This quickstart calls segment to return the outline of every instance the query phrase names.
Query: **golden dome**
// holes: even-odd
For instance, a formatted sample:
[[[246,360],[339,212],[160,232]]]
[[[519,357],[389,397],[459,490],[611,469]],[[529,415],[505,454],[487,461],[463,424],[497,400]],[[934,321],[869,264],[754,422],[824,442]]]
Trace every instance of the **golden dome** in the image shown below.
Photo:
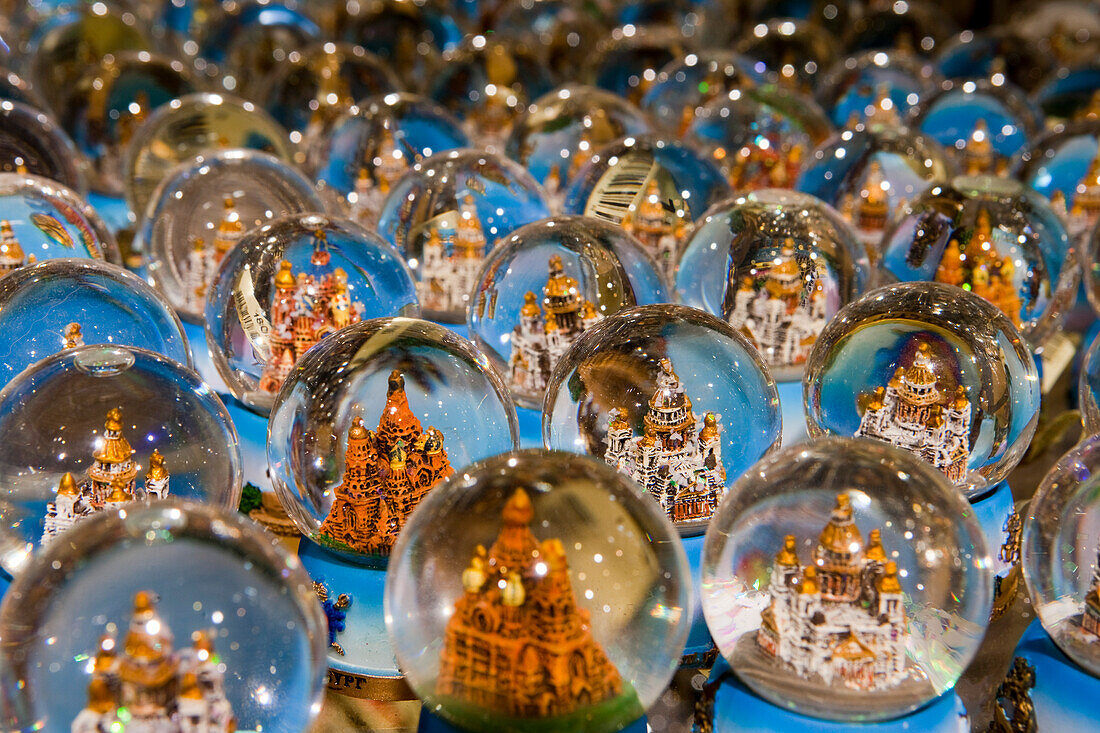
[[[745,275],[741,280],[740,291],[750,292],[754,290],[754,281],[752,277]]]
[[[776,555],[775,561],[778,565],[785,566],[799,566],[800,564],[797,552],[795,537],[789,534],[784,538],[784,546]]]
[[[817,572],[815,567],[811,565],[804,570],[801,584],[798,593],[811,595],[820,593],[820,591],[816,582],[816,578]]]
[[[183,699],[202,700],[203,696],[202,690],[200,689],[196,675],[191,672],[187,672],[183,677],[181,683],[179,697]]]
[[[626,420],[626,411],[622,408],[616,408],[611,411],[611,421],[609,427],[613,430],[623,430],[628,429],[629,426]]]
[[[519,526],[524,526],[529,525],[533,517],[533,507],[531,503],[529,495],[523,489],[519,488],[513,494],[508,501],[502,513],[503,520],[506,525]]]
[[[544,332],[548,334],[559,330],[556,317],[553,312],[547,312],[544,327]]]
[[[849,498],[846,494],[841,493],[836,496],[836,505],[832,513],[830,520],[823,530],[819,538],[819,545],[829,552],[840,554],[853,554],[863,548],[863,539],[858,529],[852,519],[852,511]]]
[[[522,579],[519,574],[515,572],[510,572],[507,577],[501,595],[503,604],[508,607],[519,607],[526,601],[526,594]]]
[[[905,375],[905,368],[900,366],[896,368],[896,369],[894,374],[889,383],[889,386],[897,388],[901,386],[901,378]]]
[[[100,462],[112,464],[122,463],[130,460],[134,452],[127,440],[121,434],[122,427],[121,423],[122,415],[118,408],[112,408],[107,414],[105,422],[105,432],[115,433],[115,437],[107,437],[102,447],[96,452],[94,457]]]
[[[651,427],[647,427],[642,440],[642,445],[648,447],[654,446],[656,442],[656,431]]]
[[[913,363],[905,373],[906,379],[910,384],[922,386],[936,384],[936,377],[929,368],[930,362],[930,348],[927,343],[923,342],[918,345],[918,352]]]
[[[521,309],[521,316],[528,317],[536,317],[540,315],[540,309],[537,302],[537,298],[534,292],[529,291],[524,294],[524,304]]]
[[[150,468],[146,475],[146,480],[162,480],[168,478],[169,475],[165,467],[165,461],[163,455],[159,453],[159,450],[155,449],[150,456]]]
[[[553,255],[549,261],[549,277],[544,291],[547,298],[565,298],[577,292],[578,284],[576,280],[564,274],[563,263],[560,255]]]
[[[873,396],[868,409],[875,411],[883,409],[885,396],[885,388],[879,387],[874,390]]]
[[[204,631],[197,631],[194,636],[193,648],[197,651],[204,651],[212,655],[214,651],[214,646],[213,641],[210,635]]]
[[[719,433],[716,416],[711,412],[707,412],[704,417],[704,426],[700,432],[699,438],[704,443],[718,435]]]
[[[992,227],[991,218],[987,208],[983,207],[978,210],[976,219],[974,236],[978,242],[987,241],[991,238],[992,232]]]
[[[100,637],[99,648],[95,656],[94,665],[94,671],[100,673],[108,671],[115,661],[117,657],[115,649],[115,641],[113,637],[109,635],[104,635]]]
[[[788,237],[784,241],[778,260],[771,269],[770,273],[773,277],[790,278],[799,278],[801,274],[795,256],[795,243],[793,238]]]
[[[224,199],[224,205],[225,213],[219,225],[219,233],[226,234],[234,234],[243,232],[244,226],[235,210],[235,201],[231,196]]]
[[[477,593],[484,585],[488,578],[487,569],[487,559],[486,550],[483,545],[478,545],[470,564],[462,575],[462,581],[464,589],[467,593]]]
[[[583,318],[586,320],[592,320],[596,318],[598,314],[595,306],[591,301],[585,300],[583,307]]]
[[[869,534],[869,543],[865,553],[866,559],[878,562],[885,562],[887,558],[881,542],[881,533],[879,529],[874,529]]]
[[[67,344],[71,342],[75,343],[78,340],[82,339],[82,328],[79,322],[71,322],[66,327],[64,331],[64,339]]]
[[[113,408],[108,411],[106,416],[105,427],[107,431],[120,432],[122,428],[121,423],[122,416],[120,408]]]
[[[70,472],[66,472],[60,481],[57,491],[57,496],[78,496],[78,491],[77,486],[72,474]]]
[[[897,572],[897,566],[895,562],[891,561],[886,564],[885,573],[878,581],[878,591],[881,593],[901,593],[902,591],[898,578]]]
[[[965,410],[969,404],[969,401],[967,397],[965,387],[962,385],[957,385],[953,405],[956,410]]]
[[[87,709],[97,713],[113,713],[118,709],[113,694],[107,681],[101,677],[93,677],[88,686],[88,700]]]
[[[296,284],[296,279],[292,270],[292,264],[287,260],[280,261],[279,269],[274,280],[274,284],[277,289],[291,290],[295,288]]]
[[[155,608],[151,592],[147,591],[138,591],[134,597],[134,615],[139,615],[154,612]]]
[[[354,440],[363,440],[367,438],[368,433],[360,416],[353,419],[353,424],[348,433],[349,441]]]

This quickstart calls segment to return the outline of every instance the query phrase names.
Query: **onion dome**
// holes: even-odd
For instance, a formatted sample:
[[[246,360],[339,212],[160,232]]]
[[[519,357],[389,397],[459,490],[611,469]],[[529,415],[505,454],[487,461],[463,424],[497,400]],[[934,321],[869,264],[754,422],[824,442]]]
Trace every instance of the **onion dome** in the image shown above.
[[[129,462],[134,452],[127,440],[121,434],[122,427],[121,422],[122,417],[121,412],[118,408],[113,408],[106,414],[104,444],[94,455],[95,459],[103,463],[113,464]]]
[[[424,450],[427,455],[436,455],[442,452],[443,436],[441,432],[430,425],[427,431],[424,443]]]
[[[201,661],[205,661],[211,658],[214,653],[214,646],[213,639],[210,634],[204,631],[197,631],[193,636],[193,642],[192,646]]]
[[[547,334],[558,331],[559,329],[556,318],[553,312],[547,312],[544,330]]]
[[[235,209],[235,200],[231,197],[226,197],[223,202],[225,213],[219,227],[219,233],[233,235],[243,233],[245,227]]]
[[[647,427],[644,434],[641,444],[646,447],[653,447],[656,443],[656,431],[651,427]]]
[[[57,496],[70,496],[74,497],[78,495],[78,489],[74,478],[71,472],[66,472],[60,481],[57,491]]]
[[[880,593],[901,593],[902,591],[898,578],[898,570],[895,562],[891,561],[886,564],[885,574],[878,580],[877,589]]]
[[[72,322],[67,325],[64,330],[63,335],[64,348],[72,348],[83,345],[83,338],[81,325],[77,322]]]
[[[622,408],[614,408],[610,413],[611,420],[609,427],[610,430],[625,430],[629,428],[626,418],[626,411]]]
[[[112,636],[104,634],[100,639],[99,647],[94,660],[93,672],[98,675],[108,673],[114,665],[117,659],[116,648],[116,641]]]
[[[387,401],[378,428],[378,435],[383,445],[384,450],[386,446],[393,447],[399,438],[407,443],[411,441],[422,432],[421,424],[410,409],[406,396],[404,379],[399,370],[393,370],[388,381]]]
[[[583,318],[586,320],[594,320],[598,315],[595,305],[590,301],[586,300],[583,305]]]
[[[462,581],[463,587],[466,592],[471,594],[479,592],[484,585],[488,578],[488,566],[486,550],[483,545],[478,545],[477,549],[472,559],[470,564],[464,571],[462,575]]]
[[[956,389],[953,404],[954,409],[959,410],[964,410],[968,407],[969,403],[964,386],[959,384]]]
[[[286,290],[291,290],[295,288],[296,284],[296,279],[292,270],[292,265],[287,259],[280,262],[279,270],[274,279],[274,284],[277,289]]]
[[[811,565],[805,569],[799,591],[800,594],[817,595],[820,591],[816,581],[817,572],[815,567]]]
[[[905,373],[906,381],[914,385],[929,385],[933,384],[937,381],[935,375],[931,369],[930,348],[927,343],[922,342],[918,347],[918,351],[913,363]]]
[[[718,436],[719,432],[717,425],[717,420],[714,413],[709,412],[704,415],[704,426],[699,435],[700,441],[704,443]]]
[[[886,554],[881,542],[881,533],[879,529],[873,529],[869,535],[869,543],[865,553],[865,559],[877,562],[886,562],[887,559]]]
[[[349,441],[356,440],[364,440],[368,437],[368,432],[365,427],[361,417],[357,417],[353,419],[353,424],[348,433],[348,437]]]
[[[147,481],[158,481],[169,478],[169,474],[165,467],[165,460],[162,454],[159,453],[159,450],[154,449],[153,453],[150,456],[150,467],[145,477]]]
[[[837,495],[835,507],[832,512],[830,520],[823,530],[819,538],[819,545],[827,551],[839,554],[854,554],[863,548],[863,539],[852,518],[852,510],[849,497],[842,493]]]
[[[553,255],[549,260],[549,276],[545,290],[546,298],[567,298],[577,292],[578,284],[575,279],[564,274],[563,262],[559,255]]]
[[[189,672],[184,675],[180,684],[180,690],[179,697],[182,699],[199,700],[203,700],[203,694],[198,682],[197,676],[193,672]]]
[[[97,713],[112,713],[116,711],[117,707],[114,696],[107,681],[100,677],[93,677],[88,687],[88,700],[87,709]]]
[[[519,607],[526,601],[526,593],[523,584],[522,579],[519,574],[513,571],[507,577],[501,595],[503,604],[508,607]]]
[[[873,411],[883,410],[885,398],[885,388],[881,387],[877,387],[874,392],[868,408]]]
[[[526,317],[538,317],[540,314],[540,309],[537,303],[537,297],[534,292],[529,291],[525,293],[524,300],[524,304],[521,309],[521,316]]]
[[[504,525],[513,527],[529,525],[534,515],[533,507],[527,493],[522,489],[517,489],[510,498],[504,508],[502,515]]]
[[[775,560],[777,565],[788,567],[796,567],[800,565],[799,559],[797,553],[796,541],[794,535],[786,535],[783,548],[777,554]]]

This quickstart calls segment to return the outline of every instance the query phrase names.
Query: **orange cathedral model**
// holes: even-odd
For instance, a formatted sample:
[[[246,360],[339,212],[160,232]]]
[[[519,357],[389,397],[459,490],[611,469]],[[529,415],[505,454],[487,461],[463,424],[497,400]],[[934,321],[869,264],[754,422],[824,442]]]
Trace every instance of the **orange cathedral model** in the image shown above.
[[[443,435],[432,426],[425,432],[409,407],[402,375],[395,369],[389,377],[387,400],[376,433],[366,429],[361,418],[356,417],[349,431],[343,479],[334,491],[335,498],[328,515],[320,527],[321,541],[333,546],[373,555],[388,556],[397,536],[407,517],[435,483],[453,473],[443,442]]]
[[[503,528],[488,552],[480,545],[462,576],[464,590],[446,627],[436,694],[481,707],[505,716],[542,719],[561,716],[616,698],[624,691],[621,676],[591,633],[588,611],[577,607],[563,545],[559,539],[536,540],[529,527],[534,511],[527,492],[517,488],[502,512]]]

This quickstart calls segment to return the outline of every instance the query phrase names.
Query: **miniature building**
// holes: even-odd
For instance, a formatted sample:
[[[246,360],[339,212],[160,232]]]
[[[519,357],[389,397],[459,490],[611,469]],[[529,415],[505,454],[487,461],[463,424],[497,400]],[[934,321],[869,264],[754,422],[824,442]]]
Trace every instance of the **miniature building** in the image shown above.
[[[768,588],[770,603],[763,613],[756,639],[762,650],[792,667],[799,676],[866,691],[891,687],[905,678],[906,617],[896,563],[887,561],[878,530],[872,530],[867,545],[854,522],[847,494],[839,494],[828,524],[823,529],[808,565],[801,565],[794,535],[786,535],[783,548],[776,555]]]
[[[354,188],[354,197],[349,197],[352,218],[369,228],[375,228],[383,203],[393,187],[409,168],[409,161],[404,153],[398,146],[391,130],[388,126],[383,128],[380,139],[372,157],[373,166],[360,166]]]
[[[1009,317],[1015,325],[1020,326],[1022,303],[1014,279],[1015,269],[1010,256],[1000,257],[994,240],[990,216],[984,207],[978,210],[975,226],[968,242],[964,246],[956,236],[952,238],[945,249],[935,275],[935,281],[965,288],[991,302]]]
[[[555,365],[572,343],[586,330],[602,318],[591,302],[584,299],[577,280],[566,275],[561,257],[555,254],[549,260],[549,276],[543,291],[542,308],[538,305],[535,294],[527,291],[520,315],[519,323],[512,331],[509,370],[512,385],[518,390],[538,394],[544,390]]]
[[[564,547],[559,539],[536,540],[530,529],[534,512],[529,496],[518,488],[503,509],[501,532],[489,551],[479,545],[462,577],[465,594],[458,600],[446,628],[435,694],[456,699],[506,716],[543,719],[560,716],[615,698],[622,693],[622,677],[592,635],[588,611],[577,606]]]
[[[188,309],[201,312],[204,308],[207,289],[213,280],[219,264],[226,254],[244,235],[245,227],[236,208],[235,200],[231,197],[226,197],[223,201],[223,215],[217,226],[213,246],[208,246],[203,238],[194,238],[183,274],[183,282]]]
[[[1072,192],[1072,204],[1067,206],[1066,192],[1054,190],[1050,196],[1052,208],[1063,217],[1072,236],[1078,237],[1088,232],[1100,217],[1100,150],[1092,160],[1085,174],[1076,184]]]
[[[20,268],[29,263],[20,243],[15,236],[9,220],[0,220],[0,277]]]
[[[734,191],[753,190],[770,187],[781,188],[792,187],[801,169],[803,150],[801,145],[781,140],[776,135],[770,135],[766,137],[768,144],[764,145],[757,142],[748,142],[730,156],[725,155],[726,151],[722,150],[723,157],[732,157],[732,162],[726,163],[729,181]]]
[[[324,337],[346,326],[361,321],[363,307],[361,303],[351,301],[348,291],[346,272],[340,268],[330,268],[331,257],[325,246],[326,236],[322,229],[315,232],[314,252],[311,257],[309,271],[294,275],[291,262],[283,260],[274,279],[270,310],[271,329],[268,337],[269,353],[259,383],[259,389],[273,393],[277,392],[293,366],[305,352]]]
[[[464,308],[470,294],[477,285],[477,278],[484,260],[487,241],[476,208],[472,194],[467,192],[461,201],[453,233],[445,233],[440,226],[431,226],[423,250],[423,261],[421,267],[421,280],[418,284],[419,297],[424,310],[450,311]]]
[[[875,101],[865,109],[865,122],[867,126],[876,125],[895,127],[902,124],[897,108],[890,96],[890,84],[882,83],[877,87]]]
[[[1086,632],[1100,638],[1100,553],[1098,553],[1097,564],[1093,571],[1089,590],[1085,598],[1085,605],[1081,620],[1081,628]]]
[[[672,211],[666,210],[662,200],[660,187],[656,178],[651,176],[641,196],[633,203],[620,224],[623,229],[637,238],[644,248],[654,259],[666,275],[671,277],[675,269],[676,247],[678,241],[684,234],[691,221],[686,202],[677,205],[682,207]]]
[[[386,403],[376,432],[368,431],[358,417],[349,430],[342,483],[334,489],[335,498],[327,516],[320,528],[321,541],[336,547],[373,555],[387,556],[408,516],[435,483],[453,473],[440,432],[431,426],[425,433],[409,406],[402,375],[396,370],[390,374]]]
[[[721,459],[721,426],[716,415],[708,412],[701,421],[695,417],[690,399],[686,394],[668,359],[661,359],[656,387],[644,419],[644,435],[636,436],[627,422],[626,411],[620,408],[611,411],[606,439],[605,462],[633,479],[658,501],[671,519],[678,522],[706,519],[712,515],[725,491],[726,474]]]
[[[865,231],[883,231],[886,227],[889,216],[889,202],[884,183],[884,178],[881,164],[876,160],[872,160],[860,192],[855,223],[858,229]]]
[[[770,263],[761,278],[746,276],[733,296],[733,306],[727,317],[728,322],[748,337],[758,348],[765,361],[771,366],[786,366],[804,363],[820,332],[827,322],[825,293],[819,278],[815,278],[808,295],[796,254],[794,239],[787,238],[780,253]]]
[[[121,412],[116,408],[107,413],[101,446],[93,453],[93,461],[83,481],[78,485],[71,473],[66,473],[61,479],[53,502],[48,503],[41,544],[45,545],[82,518],[120,503],[138,500],[149,501],[165,499],[169,492],[169,475],[164,465],[163,456],[155,449],[150,457],[150,467],[142,487],[136,488],[137,467],[132,458],[134,451],[121,432]]]
[[[979,118],[964,144],[962,155],[962,166],[966,175],[994,174],[998,172],[998,156],[993,147],[991,135],[985,119]]]
[[[972,408],[963,386],[959,385],[952,395],[940,391],[937,377],[933,370],[928,344],[921,343],[909,367],[899,366],[886,387],[877,388],[861,418],[857,436],[879,439],[909,451],[939,469],[956,485],[965,481],[969,456]]]
[[[232,707],[225,694],[224,673],[216,659],[211,634],[198,633],[193,647],[175,650],[172,632],[156,611],[150,592],[140,591],[135,596],[133,614],[120,654],[112,637],[104,637],[95,658],[92,678],[88,690],[88,704],[72,722],[71,733],[100,733],[123,730],[144,733],[234,733],[237,723]]]
[[[75,321],[67,325],[63,333],[63,349],[74,348],[84,345],[81,325]]]

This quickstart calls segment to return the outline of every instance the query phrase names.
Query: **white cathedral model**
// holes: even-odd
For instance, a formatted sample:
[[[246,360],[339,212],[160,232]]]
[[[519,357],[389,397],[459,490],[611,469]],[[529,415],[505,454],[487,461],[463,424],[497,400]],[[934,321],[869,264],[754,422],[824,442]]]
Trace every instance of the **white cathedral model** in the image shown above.
[[[878,529],[871,532],[867,546],[853,520],[848,495],[839,494],[828,524],[820,535],[810,563],[803,567],[797,554],[795,537],[787,534],[783,549],[776,555],[769,586],[770,605],[764,610],[756,639],[762,650],[791,666],[800,677],[867,691],[894,686],[906,677],[906,617],[896,563],[887,560]]]
[[[680,522],[707,519],[712,515],[726,490],[726,475],[721,459],[721,428],[716,415],[708,412],[700,422],[693,413],[692,404],[668,358],[661,360],[656,389],[649,401],[649,407],[644,419],[644,434],[636,437],[627,422],[625,410],[618,408],[611,412],[606,440],[605,462],[633,479],[655,498],[673,521]]]
[[[453,231],[445,234],[441,231],[442,227],[434,225],[430,227],[428,239],[424,246],[418,294],[423,308],[428,311],[453,311],[465,308],[469,296],[478,283],[478,276],[485,257],[486,239],[472,195],[467,191],[460,204]]]
[[[898,367],[887,386],[876,388],[862,417],[856,436],[880,439],[909,451],[939,469],[955,484],[963,483],[967,473],[972,408],[963,386],[959,385],[953,395],[945,395],[939,390],[937,377],[933,371],[929,345],[921,342],[909,368]]]
[[[107,413],[102,445],[93,453],[93,462],[82,482],[78,486],[71,473],[66,473],[61,480],[53,502],[48,504],[41,541],[43,547],[79,520],[107,508],[137,500],[151,501],[165,499],[169,492],[169,475],[165,467],[163,456],[156,450],[150,455],[150,467],[146,475],[144,484],[140,489],[136,487],[137,467],[133,460],[134,451],[121,432],[121,412],[116,407]]]
[[[223,202],[224,211],[221,219],[216,228],[216,234],[212,246],[208,246],[203,238],[195,238],[192,242],[192,248],[182,272],[186,307],[190,310],[200,313],[204,310],[207,290],[213,279],[222,259],[244,235],[245,227],[236,208],[235,200],[231,197],[226,197]]]
[[[799,263],[796,259],[793,239],[787,237],[780,252],[771,262],[761,284],[752,276],[745,277],[733,297],[733,307],[727,317],[728,322],[743,333],[754,343],[769,366],[789,366],[804,363],[818,335],[827,322],[825,293],[819,277],[815,280],[811,292],[806,295]]]
[[[561,356],[582,333],[602,318],[592,303],[584,299],[577,280],[566,275],[561,257],[555,254],[549,260],[549,277],[543,291],[543,309],[539,307],[535,294],[529,291],[525,295],[525,303],[521,308],[519,324],[512,330],[509,366],[511,384],[516,390],[538,396],[545,390],[550,374]]]
[[[194,635],[194,646],[174,650],[172,632],[156,611],[151,594],[141,590],[135,595],[133,615],[121,651],[112,637],[104,637],[95,658],[86,707],[77,715],[71,726],[71,733],[111,733],[118,730],[127,733],[234,733],[238,724],[224,688],[224,666],[216,656],[211,634],[200,632]]]

